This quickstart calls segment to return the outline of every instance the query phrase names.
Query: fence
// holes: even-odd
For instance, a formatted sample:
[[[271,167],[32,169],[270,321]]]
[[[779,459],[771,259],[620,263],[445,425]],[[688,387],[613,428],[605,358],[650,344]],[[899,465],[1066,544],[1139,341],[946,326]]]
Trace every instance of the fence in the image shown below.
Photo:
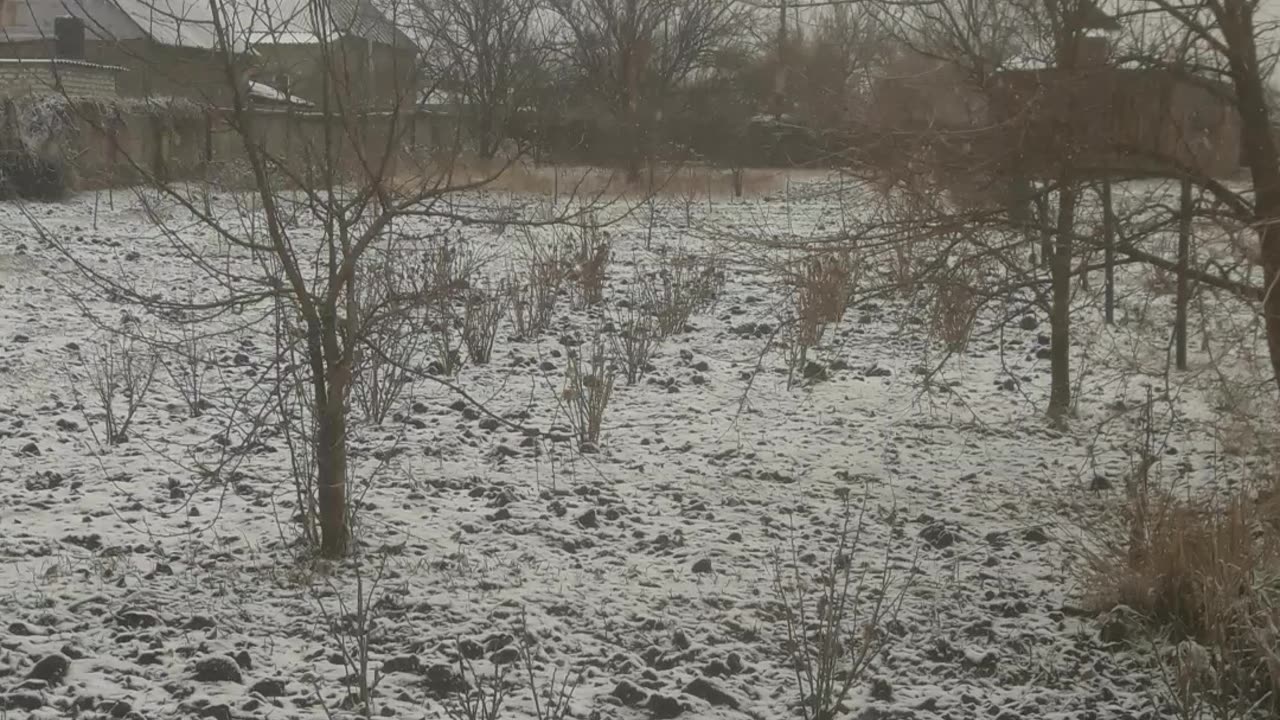
[[[25,157],[59,170],[65,189],[80,190],[131,184],[152,178],[167,182],[231,177],[229,172],[246,166],[246,137],[272,158],[273,180],[291,184],[311,183],[333,168],[348,176],[367,167],[393,177],[399,164],[447,147],[453,142],[456,124],[449,116],[437,113],[368,113],[346,117],[270,109],[252,109],[240,115],[188,105],[126,104],[89,100],[67,101],[49,97],[40,101],[4,100],[4,126],[0,136],[0,151],[7,157]]]

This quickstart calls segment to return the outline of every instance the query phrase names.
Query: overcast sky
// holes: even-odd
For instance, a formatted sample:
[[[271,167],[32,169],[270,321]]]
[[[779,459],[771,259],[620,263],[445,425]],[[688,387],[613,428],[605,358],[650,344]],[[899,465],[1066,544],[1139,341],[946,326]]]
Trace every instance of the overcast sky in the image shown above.
[[[1261,0],[1259,7],[1259,14],[1258,19],[1280,23],[1280,0]],[[1280,90],[1280,73],[1274,73],[1271,79],[1273,86]]]

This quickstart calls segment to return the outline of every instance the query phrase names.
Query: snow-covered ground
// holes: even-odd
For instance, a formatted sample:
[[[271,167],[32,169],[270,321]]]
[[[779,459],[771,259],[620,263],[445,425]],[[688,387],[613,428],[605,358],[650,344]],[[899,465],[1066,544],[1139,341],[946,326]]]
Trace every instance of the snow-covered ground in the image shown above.
[[[479,643],[477,669],[486,673],[493,653],[509,645],[524,615],[537,642],[536,681],[545,685],[553,669],[586,674],[572,701],[575,717],[786,718],[796,716],[796,679],[783,650],[785,630],[773,583],[776,556],[788,562],[793,539],[803,574],[815,579],[838,541],[843,493],[865,520],[854,566],[892,567],[894,588],[910,583],[890,641],[848,703],[850,718],[1110,719],[1163,716],[1162,683],[1145,654],[1101,639],[1102,620],[1088,615],[1072,570],[1082,527],[1118,503],[1148,386],[1172,398],[1161,412],[1169,472],[1202,483],[1226,482],[1237,470],[1218,450],[1209,357],[1196,346],[1193,373],[1164,376],[1167,297],[1140,323],[1130,319],[1146,301],[1142,278],[1125,274],[1125,324],[1103,329],[1083,292],[1076,366],[1084,368],[1078,414],[1065,430],[1052,428],[1041,417],[1049,388],[1043,315],[997,327],[1000,312],[985,313],[967,351],[924,388],[919,371],[935,362],[919,304],[891,299],[855,305],[814,356],[829,368],[827,380],[788,387],[782,356],[746,324],[778,325],[783,289],[766,268],[729,261],[725,290],[713,309],[659,349],[653,372],[632,387],[618,380],[599,453],[579,455],[563,441],[564,337],[587,338],[603,318],[562,302],[552,332],[527,343],[500,332],[491,365],[464,368],[455,381],[489,410],[541,434],[495,427],[444,386],[425,380],[408,387],[399,420],[356,425],[350,453],[360,488],[359,542],[385,558],[370,641],[375,666],[392,668],[378,688],[379,712],[393,717],[444,717],[437,693],[448,685],[456,642]],[[354,593],[354,570],[298,559],[289,456],[281,438],[265,437],[214,482],[195,463],[221,456],[220,437],[239,398],[250,404],[272,365],[271,326],[255,308],[216,323],[217,391],[208,414],[192,420],[162,373],[124,445],[99,447],[76,398],[88,390],[77,357],[103,337],[89,316],[113,322],[134,309],[88,292],[71,265],[33,234],[31,219],[13,205],[0,207],[0,619],[0,703],[11,717],[68,717],[79,711],[143,717],[315,718],[340,705],[346,672],[324,618]],[[790,198],[658,204],[652,230],[647,206],[613,227],[614,257],[607,299],[623,298],[635,263],[654,268],[664,245],[715,253],[707,237],[772,232],[802,236],[836,227],[837,200],[795,189]],[[194,275],[133,198],[117,190],[112,205],[91,195],[27,210],[86,265],[160,293],[190,294]],[[71,660],[64,682],[49,686],[26,680],[37,661],[56,652]],[[461,229],[478,247],[502,250],[517,234],[473,225]],[[1211,327],[1247,322],[1247,309],[1210,299]],[[527,681],[511,697],[504,717],[533,717]],[[381,560],[370,551],[362,572],[367,582]],[[141,327],[163,332],[163,319],[143,316]],[[1135,357],[1152,372],[1137,376],[1126,361]],[[209,681],[210,667],[239,677]]]

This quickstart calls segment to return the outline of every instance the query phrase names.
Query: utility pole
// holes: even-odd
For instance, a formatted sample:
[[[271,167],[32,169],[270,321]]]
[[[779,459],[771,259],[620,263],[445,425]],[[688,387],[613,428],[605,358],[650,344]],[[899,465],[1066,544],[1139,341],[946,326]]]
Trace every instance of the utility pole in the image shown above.
[[[778,66],[775,74],[774,101],[774,111],[777,121],[781,120],[786,111],[786,89],[788,77],[788,54],[787,50],[788,40],[787,9],[787,0],[780,0],[780,20],[778,38]]]

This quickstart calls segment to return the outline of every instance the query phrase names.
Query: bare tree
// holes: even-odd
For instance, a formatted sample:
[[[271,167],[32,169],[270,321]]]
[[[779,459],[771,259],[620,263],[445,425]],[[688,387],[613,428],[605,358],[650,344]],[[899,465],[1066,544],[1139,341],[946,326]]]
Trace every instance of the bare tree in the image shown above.
[[[568,33],[563,43],[565,55],[581,75],[590,94],[603,103],[629,136],[624,156],[628,178],[633,182],[639,180],[645,156],[652,154],[655,125],[663,101],[681,84],[712,65],[717,51],[737,32],[742,16],[733,0],[548,0]]]
[[[442,88],[456,92],[478,155],[482,159],[492,159],[506,138],[515,115],[533,101],[539,91],[545,52],[541,29],[536,20],[537,0],[414,0],[413,28],[427,47],[428,72],[436,76]]]
[[[1275,21],[1269,23],[1257,16],[1263,4],[1258,0],[1190,0],[1182,3],[1168,0],[1136,0],[1132,16],[1154,18],[1167,32],[1158,39],[1159,55],[1145,54],[1146,63],[1204,77],[1228,80],[1231,90],[1226,99],[1240,116],[1244,163],[1252,179],[1252,193],[1237,192],[1190,167],[1178,167],[1190,180],[1208,189],[1222,204],[1255,229],[1258,236],[1265,291],[1262,302],[1269,353],[1276,382],[1280,384],[1280,292],[1274,291],[1280,280],[1280,150],[1271,106],[1268,101],[1268,77],[1275,71],[1275,52],[1265,47],[1266,38],[1277,30]]]
[[[438,163],[440,151],[457,148],[421,147],[414,122],[419,90],[413,81],[395,85],[392,99],[374,111],[362,103],[362,57],[341,46],[344,35],[326,0],[307,0],[306,12],[295,18],[314,39],[314,50],[329,82],[314,112],[269,113],[254,107],[240,69],[242,51],[255,31],[254,17],[274,17],[270,0],[257,0],[259,7],[235,0],[210,0],[183,20],[210,33],[231,105],[208,117],[234,140],[234,164],[248,175],[235,183],[252,191],[228,193],[223,204],[209,204],[126,147],[115,148],[143,183],[139,193],[158,232],[196,276],[197,298],[142,290],[130,276],[105,273],[51,233],[42,233],[90,282],[114,298],[161,317],[181,316],[196,324],[259,307],[276,317],[276,365],[264,374],[287,388],[271,396],[303,399],[303,404],[277,403],[309,461],[295,464],[309,474],[295,480],[309,491],[300,506],[315,509],[321,555],[344,556],[351,536],[347,445],[350,398],[361,355],[395,361],[379,344],[386,313],[427,306],[437,293],[448,291],[423,280],[401,284],[415,289],[411,297],[385,292],[377,307],[361,307],[360,283],[373,275],[370,263],[406,266],[425,249],[408,241],[432,242],[434,226],[486,221],[484,217],[460,215],[449,197],[481,187],[500,172],[466,183],[453,182],[450,163]],[[81,120],[108,136],[97,115],[86,112]],[[407,255],[398,263],[385,254],[401,247]],[[413,77],[413,73],[393,72],[384,81]],[[191,242],[192,227],[200,229],[201,242]],[[388,372],[413,371],[413,367],[390,367]]]

